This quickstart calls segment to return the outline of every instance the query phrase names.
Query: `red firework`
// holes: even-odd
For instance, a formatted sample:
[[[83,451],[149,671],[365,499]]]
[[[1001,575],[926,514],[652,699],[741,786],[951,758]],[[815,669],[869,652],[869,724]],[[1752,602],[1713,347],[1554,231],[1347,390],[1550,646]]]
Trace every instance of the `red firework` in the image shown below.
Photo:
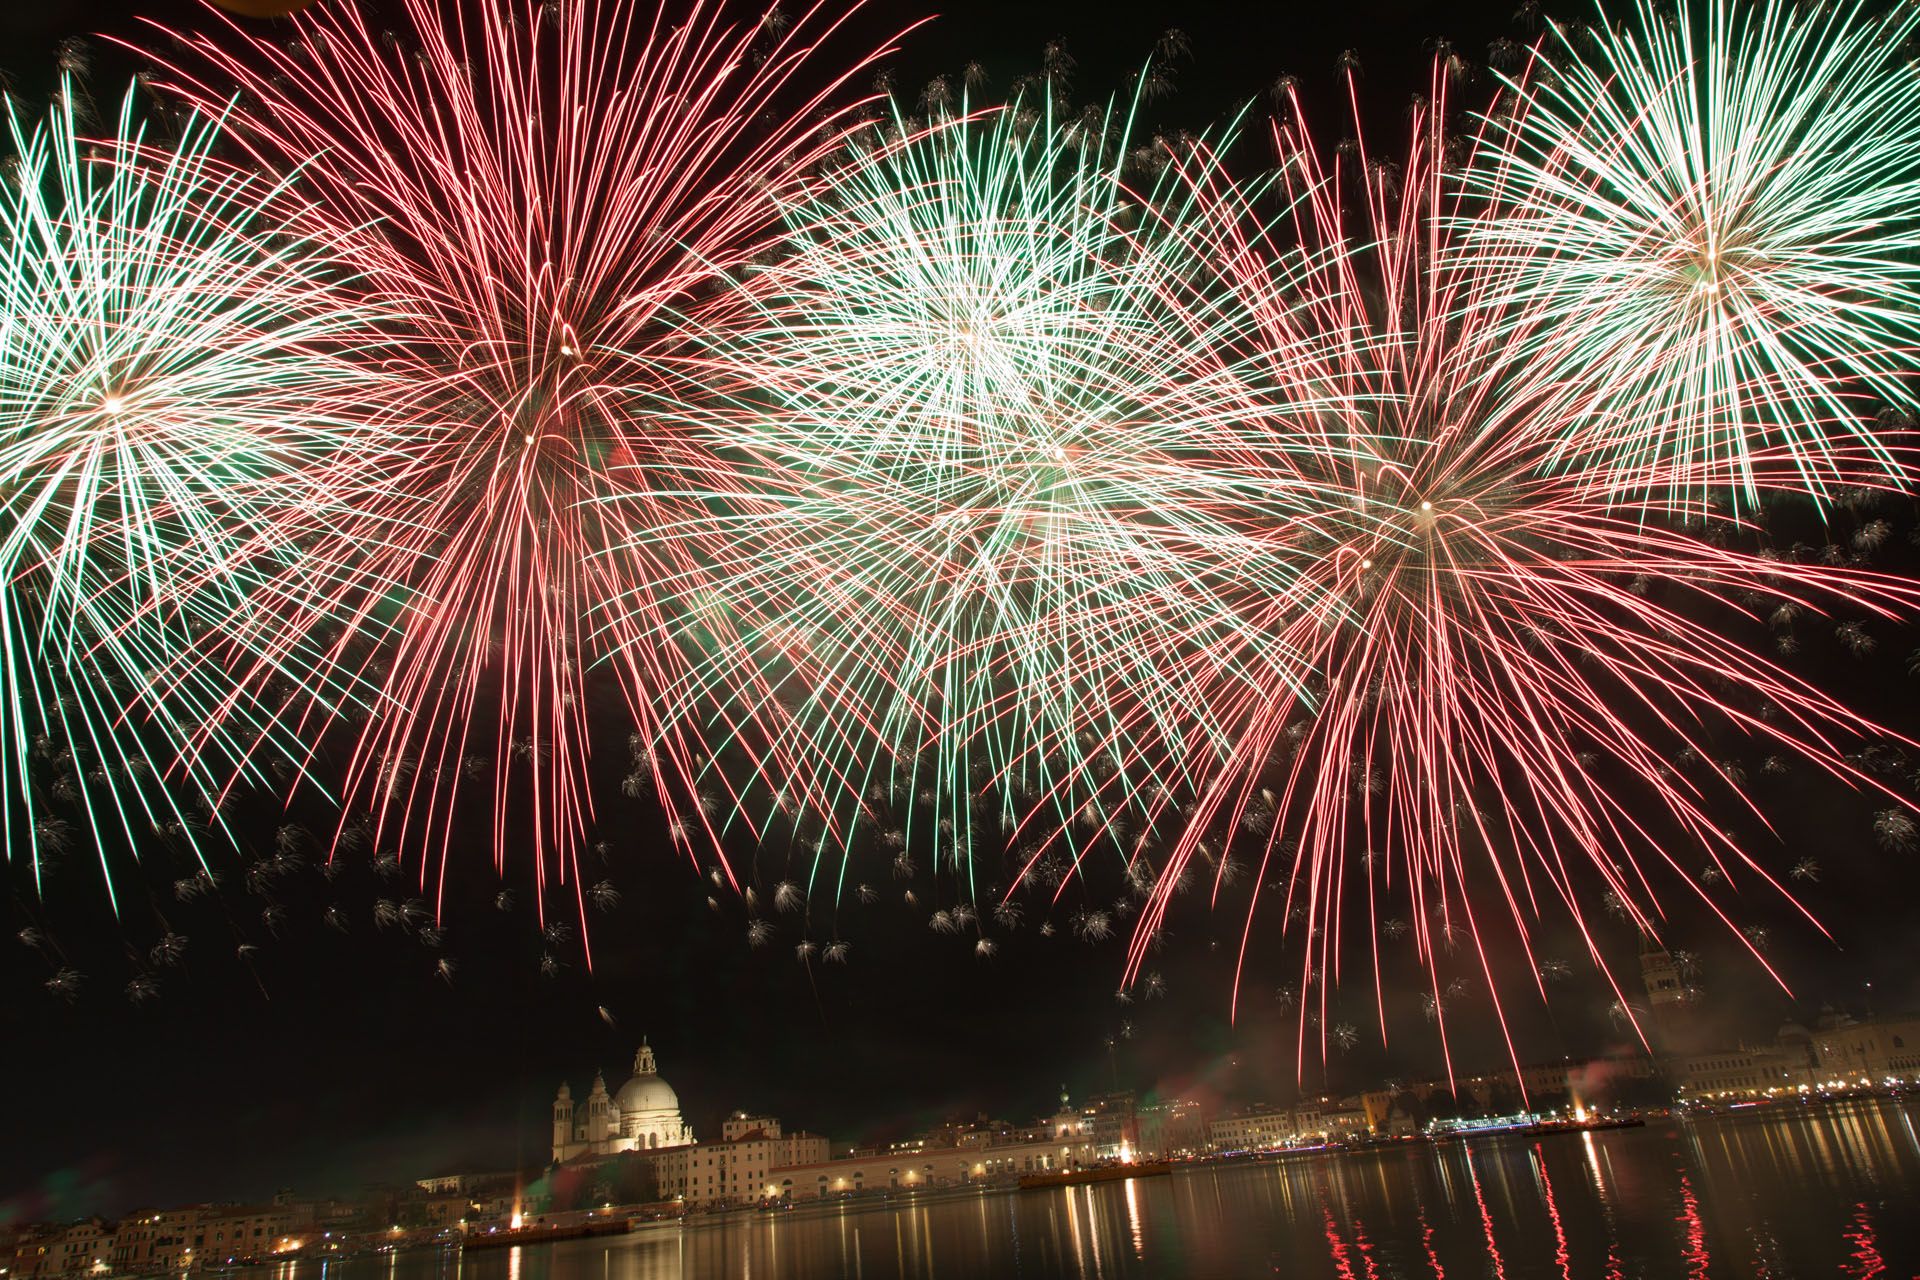
[[[345,440],[326,482],[346,513],[267,597],[274,623],[231,637],[255,677],[291,674],[300,691],[286,711],[317,744],[344,718],[314,691],[347,684],[358,691],[342,798],[375,812],[377,840],[424,852],[420,875],[444,890],[458,802],[474,788],[489,795],[496,867],[530,830],[541,900],[557,880],[584,906],[577,861],[589,830],[589,667],[614,655],[649,767],[663,789],[691,783],[693,749],[653,715],[650,692],[676,678],[662,630],[698,579],[674,529],[726,475],[693,439],[671,426],[685,367],[676,361],[677,319],[711,296],[713,281],[757,252],[780,200],[837,141],[835,95],[882,50],[817,71],[822,44],[842,44],[849,10],[814,6],[790,20],[776,10],[735,23],[723,4],[628,5],[526,0],[405,0],[398,34],[376,30],[356,5],[327,5],[297,21],[291,41],[266,40],[230,22],[213,34],[182,37],[165,88],[211,107],[242,91],[229,119],[242,142],[271,171],[292,172],[337,241],[354,246],[364,295],[393,319],[379,338],[387,391],[360,438]],[[646,481],[611,483],[614,471],[637,469]],[[647,500],[603,505],[614,488]],[[619,597],[616,625],[598,612]]]
[[[1565,465],[1567,435],[1584,429],[1578,398],[1566,385],[1540,385],[1501,354],[1537,320],[1464,303],[1492,292],[1486,272],[1515,270],[1457,254],[1449,235],[1465,212],[1448,175],[1444,77],[1436,74],[1431,99],[1416,106],[1406,158],[1390,163],[1353,141],[1325,159],[1301,126],[1297,99],[1276,131],[1292,225],[1272,234],[1252,214],[1220,233],[1215,259],[1286,369],[1318,347],[1299,401],[1354,406],[1302,424],[1320,448],[1275,452],[1270,463],[1303,486],[1345,494],[1323,518],[1272,531],[1272,555],[1301,557],[1309,582],[1269,618],[1276,647],[1301,654],[1315,673],[1308,698],[1284,688],[1217,715],[1253,726],[1170,858],[1132,944],[1135,971],[1208,824],[1266,833],[1262,869],[1284,882],[1279,928],[1305,931],[1302,984],[1318,998],[1322,1029],[1350,930],[1361,926],[1385,1036],[1379,936],[1386,913],[1405,910],[1439,1010],[1444,952],[1460,945],[1484,977],[1504,1026],[1490,930],[1502,922],[1531,960],[1535,926],[1550,913],[1569,917],[1602,972],[1607,963],[1590,927],[1590,905],[1605,896],[1650,937],[1662,927],[1657,880],[1684,884],[1725,920],[1721,898],[1681,858],[1690,849],[1711,863],[1724,890],[1741,873],[1786,890],[1724,827],[1727,803],[1765,819],[1716,760],[1745,745],[1796,758],[1860,787],[1879,787],[1845,758],[1848,745],[1886,730],[1731,637],[1732,625],[1773,614],[1911,616],[1920,593],[1908,580],[1776,554],[1756,523],[1725,514],[1700,525],[1684,503],[1712,477],[1663,471],[1596,481]],[[1760,490],[1774,497],[1805,492],[1794,458],[1781,449],[1755,451]],[[1860,483],[1885,483],[1880,460],[1860,450]],[[1701,777],[1671,767],[1675,752],[1707,762]],[[1682,496],[1621,503],[1618,493]],[[1257,917],[1250,909],[1242,942],[1243,962]]]

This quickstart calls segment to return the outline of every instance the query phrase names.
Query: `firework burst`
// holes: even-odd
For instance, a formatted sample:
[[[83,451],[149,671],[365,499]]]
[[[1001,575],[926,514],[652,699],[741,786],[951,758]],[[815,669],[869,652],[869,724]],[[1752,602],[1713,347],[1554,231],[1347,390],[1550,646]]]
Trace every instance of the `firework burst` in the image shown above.
[[[717,274],[753,253],[778,199],[836,139],[827,97],[865,64],[857,59],[817,74],[817,50],[845,20],[816,6],[789,21],[732,21],[720,4],[670,5],[644,20],[635,6],[490,0],[460,6],[405,0],[399,34],[379,32],[356,6],[328,6],[298,22],[288,43],[229,33],[188,38],[169,75],[171,90],[206,102],[232,81],[245,91],[235,131],[260,162],[277,171],[317,158],[300,178],[329,224],[356,234],[368,294],[406,321],[390,328],[382,372],[394,387],[372,428],[381,445],[327,475],[354,517],[281,583],[279,632],[328,637],[320,672],[343,671],[376,691],[352,732],[345,797],[378,813],[378,840],[425,853],[419,876],[443,886],[462,794],[483,792],[502,870],[510,847],[532,845],[541,902],[561,882],[584,913],[586,887],[575,864],[591,819],[588,668],[617,652],[631,715],[664,744],[649,755],[663,797],[689,770],[672,729],[654,721],[652,691],[672,679],[652,641],[664,604],[654,584],[681,583],[680,502],[725,474],[659,410],[678,394],[671,360],[679,319]],[[617,507],[601,503],[617,470],[642,473],[646,497]],[[595,613],[618,598],[629,629],[605,635]]]
[[[1033,852],[1126,831],[1116,815],[1185,791],[1195,766],[1221,756],[1233,735],[1211,717],[1209,695],[1224,686],[1271,691],[1295,670],[1268,635],[1243,627],[1249,600],[1267,610],[1295,590],[1291,563],[1241,554],[1308,502],[1299,486],[1274,486],[1253,455],[1288,445],[1263,390],[1277,378],[1271,361],[1227,365],[1236,323],[1196,282],[1206,274],[1198,213],[1220,175],[1205,148],[1136,139],[1127,105],[1070,115],[1047,90],[998,111],[893,120],[829,167],[812,197],[786,206],[787,243],[743,280],[724,328],[709,333],[708,359],[741,392],[702,428],[752,483],[747,501],[716,516],[713,626],[687,689],[750,764],[736,795],[772,790],[834,820],[898,810],[896,842],[932,852],[935,867],[973,867],[976,842],[1001,850],[1032,823],[1043,831]],[[1199,171],[1186,185],[1171,180],[1181,154]]]
[[[326,494],[307,478],[318,459],[334,453],[344,405],[371,394],[378,377],[348,351],[367,316],[342,298],[343,270],[324,244],[289,233],[287,188],[227,167],[214,157],[221,130],[215,117],[189,117],[170,146],[149,144],[131,88],[110,136],[87,141],[77,105],[85,93],[67,76],[49,116],[36,124],[7,109],[15,155],[0,194],[0,452],[0,653],[6,688],[0,699],[0,810],[10,855],[24,849],[35,862],[73,841],[72,822],[84,828],[112,892],[111,850],[143,848],[158,834],[177,833],[198,850],[195,830],[221,825],[217,804],[182,810],[176,792],[213,794],[285,737],[192,656],[217,621],[251,614],[255,588],[289,563],[330,518]],[[200,767],[178,763],[189,741]]]
[[[1896,481],[1902,476],[1874,415],[1880,404],[1911,411],[1914,356],[1920,336],[1920,81],[1904,43],[1917,22],[1911,6],[1893,6],[1877,17],[1855,2],[1824,6],[1703,0],[1671,10],[1643,0],[1629,25],[1596,25],[1580,37],[1557,25],[1482,137],[1465,183],[1488,204],[1471,207],[1455,245],[1480,260],[1482,303],[1517,319],[1510,358],[1561,384],[1566,399],[1550,410],[1581,428],[1567,433],[1552,460],[1579,471],[1596,450],[1620,465],[1586,470],[1595,483],[1625,493],[1658,479],[1691,488],[1666,500],[1728,490],[1749,506],[1783,458],[1798,468],[1797,483],[1823,495],[1848,483],[1863,443]]]

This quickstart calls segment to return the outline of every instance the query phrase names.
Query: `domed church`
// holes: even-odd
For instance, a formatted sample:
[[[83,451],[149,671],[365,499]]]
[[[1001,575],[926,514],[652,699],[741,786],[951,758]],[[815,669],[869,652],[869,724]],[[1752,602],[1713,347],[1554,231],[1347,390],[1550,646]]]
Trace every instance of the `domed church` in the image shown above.
[[[676,1092],[658,1073],[654,1051],[643,1041],[634,1061],[633,1074],[612,1096],[608,1094],[603,1076],[596,1073],[591,1091],[581,1106],[576,1107],[569,1086],[562,1082],[553,1105],[553,1163],[561,1163],[581,1156],[655,1150],[692,1144],[695,1140],[681,1113]]]

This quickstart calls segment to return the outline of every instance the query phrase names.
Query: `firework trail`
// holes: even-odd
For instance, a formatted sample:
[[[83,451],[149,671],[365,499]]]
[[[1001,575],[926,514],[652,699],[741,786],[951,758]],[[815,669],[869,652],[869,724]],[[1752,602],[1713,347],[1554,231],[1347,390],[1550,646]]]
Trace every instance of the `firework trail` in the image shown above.
[[[343,672],[377,691],[353,732],[344,796],[377,812],[377,840],[424,853],[419,874],[443,890],[459,800],[478,790],[491,809],[495,865],[505,871],[511,845],[530,842],[541,901],[561,882],[585,911],[577,860],[590,821],[588,667],[614,653],[633,718],[670,748],[652,757],[663,791],[691,769],[671,727],[655,722],[653,693],[675,678],[652,638],[685,595],[686,561],[676,529],[726,475],[699,444],[670,428],[684,374],[671,359],[678,329],[717,275],[753,255],[781,192],[806,181],[808,166],[837,142],[828,101],[867,61],[820,63],[846,17],[821,7],[734,23],[722,5],[693,2],[639,18],[643,6],[486,0],[461,6],[406,0],[397,37],[372,29],[355,5],[326,6],[297,22],[291,42],[268,42],[239,30],[183,39],[168,88],[202,102],[241,86],[235,133],[271,171],[305,164],[300,182],[332,226],[354,230],[369,298],[408,321],[392,327],[382,373],[395,387],[373,427],[380,448],[352,454],[326,477],[354,513],[279,589],[280,635],[330,637],[316,679]],[[618,507],[602,503],[616,471],[646,475],[645,497]],[[617,598],[633,629],[604,635],[595,614]],[[330,724],[316,707],[304,727],[317,739]]]
[[[1577,471],[1589,464],[1573,451],[1606,453],[1616,465],[1594,469],[1595,483],[1623,492],[1658,477],[1689,485],[1696,503],[1725,488],[1747,506],[1759,501],[1758,454],[1782,455],[1800,469],[1799,484],[1822,496],[1847,483],[1861,445],[1877,454],[1890,479],[1901,478],[1877,410],[1888,405],[1896,422],[1914,407],[1912,374],[1920,330],[1920,85],[1905,44],[1920,16],[1908,5],[1874,15],[1855,2],[1818,7],[1705,0],[1671,9],[1642,0],[1630,25],[1597,24],[1579,39],[1557,24],[1485,133],[1464,178],[1477,201],[1461,224],[1456,248],[1487,263],[1484,306],[1519,318],[1510,357],[1564,386],[1554,413],[1588,419],[1552,459]]]
[[[327,527],[328,496],[308,479],[317,459],[335,455],[344,406],[370,394],[378,378],[349,347],[368,319],[339,292],[345,271],[326,245],[289,232],[286,187],[228,167],[216,158],[218,118],[190,116],[170,147],[148,143],[131,88],[110,137],[86,138],[80,85],[65,73],[53,110],[38,123],[7,107],[15,158],[0,193],[0,633],[0,821],[11,858],[24,850],[39,884],[42,859],[83,843],[95,847],[111,895],[116,851],[136,852],[159,836],[201,851],[200,828],[222,825],[210,795],[291,743],[262,707],[235,699],[191,657],[217,620],[248,616],[256,587],[298,556],[299,543]],[[179,758],[190,739],[203,765],[183,768]],[[176,792],[199,793],[190,812]]]
[[[1679,773],[1667,761],[1688,749],[1714,761],[1738,743],[1791,754],[1861,787],[1880,788],[1845,759],[1846,745],[1882,729],[1729,636],[1738,624],[1776,609],[1910,616],[1920,591],[1904,579],[1804,562],[1769,550],[1764,530],[1731,514],[1688,525],[1709,462],[1626,465],[1615,451],[1565,441],[1598,420],[1567,399],[1562,370],[1507,360],[1508,348],[1568,322],[1555,312],[1493,309],[1484,273],[1522,270],[1449,251],[1459,209],[1446,176],[1445,79],[1437,76],[1404,160],[1387,160],[1357,141],[1325,161],[1301,125],[1297,99],[1276,132],[1286,184],[1301,195],[1290,236],[1248,233],[1238,256],[1219,255],[1250,309],[1271,311],[1275,346],[1291,345],[1302,328],[1322,336],[1329,357],[1314,381],[1351,410],[1321,418],[1322,451],[1279,454],[1279,464],[1347,494],[1337,514],[1298,526],[1273,552],[1300,556],[1306,583],[1270,620],[1276,645],[1310,663],[1315,706],[1284,688],[1257,706],[1236,767],[1223,774],[1171,861],[1133,941],[1134,970],[1207,823],[1239,826],[1253,807],[1274,807],[1265,857],[1281,864],[1283,930],[1299,919],[1306,934],[1302,992],[1316,990],[1320,1026],[1352,932],[1369,954],[1385,1032],[1378,924],[1391,900],[1403,902],[1439,1008],[1444,954],[1459,944],[1500,1001],[1487,941],[1510,928],[1530,960],[1533,925],[1549,912],[1569,916],[1604,972],[1588,923],[1589,905],[1609,893],[1644,931],[1660,927],[1656,880],[1679,881],[1722,910],[1680,857],[1699,848],[1718,870],[1780,884],[1722,831],[1727,805],[1766,820],[1728,776]],[[1744,473],[1762,497],[1802,494],[1800,460],[1789,448],[1753,446]],[[1873,478],[1878,463],[1862,449],[1831,445],[1825,457]],[[1612,505],[1619,475],[1645,499],[1628,510]],[[1283,258],[1304,264],[1306,292],[1270,266]],[[1605,484],[1567,465],[1572,457],[1610,468]]]
[[[784,208],[788,242],[742,281],[724,324],[706,335],[713,376],[741,389],[703,428],[750,482],[746,502],[714,514],[711,621],[684,693],[746,762],[734,808],[824,810],[828,842],[843,841],[849,823],[907,809],[895,839],[972,878],[977,843],[996,851],[1034,831],[1030,859],[1057,840],[1079,847],[1186,793],[1196,766],[1223,758],[1234,735],[1213,718],[1208,697],[1224,685],[1267,694],[1299,670],[1269,635],[1243,626],[1250,600],[1269,610],[1296,590],[1290,562],[1242,554],[1313,501],[1298,485],[1274,486],[1255,454],[1290,446],[1265,390],[1306,387],[1268,360],[1229,366],[1238,316],[1220,310],[1204,287],[1204,242],[1190,232],[1218,163],[1186,185],[1171,183],[1173,143],[1135,138],[1130,102],[1070,115],[1048,86],[998,111],[895,118],[828,169],[818,190]]]

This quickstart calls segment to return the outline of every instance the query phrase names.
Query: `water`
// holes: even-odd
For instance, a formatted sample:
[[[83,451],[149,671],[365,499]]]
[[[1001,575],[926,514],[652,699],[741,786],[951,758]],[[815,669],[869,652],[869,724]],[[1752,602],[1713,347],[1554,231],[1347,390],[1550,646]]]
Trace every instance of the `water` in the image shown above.
[[[1087,1278],[1327,1277],[1336,1280],[1490,1277],[1900,1277],[1920,1276],[1920,1102],[1882,1101],[1732,1116],[1583,1135],[1298,1157],[1278,1163],[1177,1171],[1172,1177],[1032,1192],[986,1192],[899,1207],[835,1206],[728,1218],[676,1230],[458,1256],[425,1252],[331,1264],[282,1264],[270,1280],[652,1280],[738,1276],[741,1280]]]

